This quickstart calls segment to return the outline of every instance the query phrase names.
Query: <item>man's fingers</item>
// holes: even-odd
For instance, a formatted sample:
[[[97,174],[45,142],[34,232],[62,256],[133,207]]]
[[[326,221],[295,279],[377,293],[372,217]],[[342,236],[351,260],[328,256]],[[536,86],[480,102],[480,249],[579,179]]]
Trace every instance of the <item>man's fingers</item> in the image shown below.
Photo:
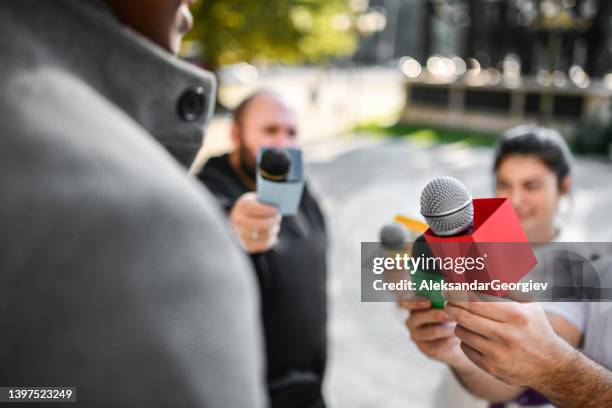
[[[479,352],[484,355],[490,355],[492,345],[490,340],[459,325],[457,325],[454,330],[454,334],[464,343],[465,343],[473,349]]]
[[[249,232],[255,230],[259,231],[261,233],[268,231],[272,233],[278,230],[278,221],[274,218],[262,218],[240,217],[236,217],[236,223],[239,228],[245,230]]]
[[[457,345],[461,341],[454,336],[436,340],[419,342],[418,346],[425,354],[435,358],[435,355],[439,355],[448,351]]]
[[[484,370],[483,364],[484,360],[484,356],[478,351],[471,347],[467,344],[465,342],[461,342],[460,347],[467,358],[480,368]]]
[[[250,199],[244,201],[243,205],[244,207],[243,211],[247,216],[257,218],[268,218],[275,217],[279,214],[277,209],[270,205],[264,204],[260,202],[255,199]]]
[[[411,330],[422,326],[428,324],[445,323],[449,323],[453,321],[448,316],[442,309],[430,309],[426,310],[416,310],[411,312],[410,315],[406,321],[407,326]]]
[[[488,338],[498,338],[498,331],[501,330],[501,323],[474,313],[466,308],[457,306],[447,301],[444,310],[449,317],[460,325],[471,331],[479,334]]]
[[[235,230],[239,236],[243,247],[250,253],[262,252],[270,249],[276,244],[282,218],[276,208],[257,202],[256,193],[244,193],[235,204],[230,213],[230,220]]]
[[[412,299],[414,300],[402,301],[399,302],[399,306],[404,309],[409,311],[418,310],[428,309],[431,308],[431,301],[427,299]]]
[[[512,321],[516,317],[517,311],[517,303],[492,296],[472,292],[456,291],[448,291],[443,294],[448,300],[448,304],[459,307],[486,318],[502,322]]]
[[[243,242],[253,244],[267,244],[268,240],[269,240],[270,236],[266,230],[259,230],[254,233],[254,230],[251,230],[244,228],[240,230],[240,235],[243,241]]]
[[[444,339],[455,336],[454,331],[455,328],[453,324],[432,324],[423,326],[415,330],[411,331],[411,336],[414,341],[433,341],[437,340]]]

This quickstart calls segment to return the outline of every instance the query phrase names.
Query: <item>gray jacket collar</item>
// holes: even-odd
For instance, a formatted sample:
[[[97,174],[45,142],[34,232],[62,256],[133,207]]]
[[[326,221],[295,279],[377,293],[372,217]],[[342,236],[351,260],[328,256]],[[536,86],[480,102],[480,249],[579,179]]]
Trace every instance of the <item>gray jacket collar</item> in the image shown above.
[[[58,0],[54,1],[22,0],[18,2],[12,2],[10,7],[19,19],[23,18],[31,34],[48,46],[52,56],[52,61],[79,76],[151,134],[183,165],[189,166],[202,142],[204,130],[212,115],[216,83],[213,75],[177,58],[118,21],[103,0]]]

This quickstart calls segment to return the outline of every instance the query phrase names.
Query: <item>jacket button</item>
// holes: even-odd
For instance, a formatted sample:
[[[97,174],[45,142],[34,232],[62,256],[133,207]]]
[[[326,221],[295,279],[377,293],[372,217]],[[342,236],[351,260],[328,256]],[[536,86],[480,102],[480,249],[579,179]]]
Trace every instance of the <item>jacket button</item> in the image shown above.
[[[180,97],[178,103],[178,114],[185,122],[192,122],[201,118],[206,110],[206,101],[204,89],[201,85],[187,89]]]

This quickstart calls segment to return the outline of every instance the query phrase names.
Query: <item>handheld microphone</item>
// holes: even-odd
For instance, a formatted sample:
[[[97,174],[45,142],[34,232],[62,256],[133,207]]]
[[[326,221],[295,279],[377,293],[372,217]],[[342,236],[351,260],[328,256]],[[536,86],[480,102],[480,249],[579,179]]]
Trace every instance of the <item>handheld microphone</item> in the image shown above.
[[[286,216],[296,215],[298,210],[301,199],[304,186],[303,165],[301,152],[299,149],[287,148],[265,148],[260,149],[257,159],[256,170],[257,198],[261,202],[276,207],[281,215]]]
[[[412,276],[412,279],[418,289],[414,292],[419,296],[424,297],[430,300],[433,308],[443,309],[444,307],[445,300],[440,290],[430,290],[420,289],[423,281],[428,281],[430,287],[437,283],[441,282],[443,278],[442,272],[434,264],[432,268],[426,269],[417,269]],[[412,248],[412,257],[416,259],[420,257],[424,259],[430,258],[434,256],[431,249],[423,235],[419,235],[414,242]]]
[[[450,237],[468,233],[473,228],[474,210],[471,195],[465,186],[458,180],[452,177],[439,177],[427,184],[422,193],[420,201],[421,207],[421,213],[425,219],[431,231],[438,237]],[[424,235],[420,235],[414,242],[413,257],[420,256],[427,258],[435,257]],[[415,282],[419,285],[423,280],[442,281],[442,271],[436,268],[428,271],[416,271],[415,276]],[[444,308],[444,300],[441,291],[431,290],[433,291],[420,291],[416,293],[432,300],[432,308]]]
[[[379,250],[379,254],[384,257],[393,257],[407,255],[408,233],[404,227],[396,223],[391,223],[382,227],[379,233],[379,238],[381,246]],[[402,270],[389,270],[384,273],[384,281],[395,283],[400,282],[408,277],[408,271]],[[395,295],[395,300],[399,301],[404,300],[405,297],[409,297],[411,293],[403,291],[396,291],[392,293]]]
[[[460,181],[451,177],[440,177],[430,182],[425,188],[421,196],[421,212],[430,228],[423,234],[433,255],[438,258],[453,260],[451,268],[443,267],[442,272],[447,281],[459,283],[489,283],[496,281],[503,283],[516,283],[534,267],[537,261],[530,245],[523,231],[517,215],[508,199],[498,198],[473,199],[470,193]],[[488,289],[483,292],[496,296],[503,296],[508,291],[499,289]],[[475,261],[480,260],[479,267],[464,268],[465,263],[469,260],[472,267]],[[458,264],[462,265],[461,270],[457,269]]]
[[[407,245],[408,235],[406,229],[396,223],[392,223],[384,226],[380,231],[380,241],[384,250],[391,254],[408,250]],[[435,268],[427,270],[420,268],[410,275],[417,288],[421,288],[421,282],[425,281],[434,282],[440,282],[442,278],[441,271]],[[445,301],[440,290],[428,290],[416,289],[414,294],[431,300],[433,308],[443,309]],[[432,257],[433,255],[422,233],[412,244],[411,257]]]

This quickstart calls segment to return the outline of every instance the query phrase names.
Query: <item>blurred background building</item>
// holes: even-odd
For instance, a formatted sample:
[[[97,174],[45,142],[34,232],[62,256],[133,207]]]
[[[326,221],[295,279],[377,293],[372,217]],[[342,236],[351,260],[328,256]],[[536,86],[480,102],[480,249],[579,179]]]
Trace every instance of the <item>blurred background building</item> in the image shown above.
[[[494,133],[527,120],[557,127],[571,140],[577,151],[610,155],[612,138],[610,127],[610,96],[612,89],[612,2],[601,0],[275,0],[264,2],[245,2],[237,0],[211,0],[196,4],[196,28],[183,49],[186,57],[217,73],[221,81],[218,112],[234,105],[239,96],[268,79],[298,81],[308,88],[297,105],[318,104],[326,91],[342,82],[340,77],[350,78],[348,88],[358,86],[357,95],[350,96],[354,106],[343,107],[344,101],[332,102],[333,111],[355,122],[330,127],[334,132],[377,120],[387,123],[396,115],[404,123]],[[362,99],[371,97],[368,78],[373,75],[403,88],[389,95],[387,104],[374,103],[372,108],[365,107]],[[333,83],[326,82],[333,75]]]
[[[464,59],[475,58],[484,69],[491,67],[502,70],[509,54],[519,63],[522,75],[536,75],[539,70],[560,71],[568,75],[572,66],[582,67],[587,75],[600,78],[608,73],[612,55],[610,39],[612,8],[610,2],[594,0],[372,0],[368,6],[382,14],[387,22],[383,30],[362,44],[356,58],[365,62],[374,63],[410,55],[423,65],[431,55],[456,56]]]
[[[375,64],[397,59],[399,67],[409,79],[406,120],[423,122],[430,118],[440,123],[495,132],[526,120],[540,122],[557,127],[570,135],[578,123],[609,120],[609,94],[612,87],[612,77],[609,73],[612,56],[612,2],[591,0],[440,0],[422,1],[380,0],[371,4],[372,9],[380,12],[387,22],[383,30],[364,40],[354,58],[365,63]],[[448,111],[462,115],[446,116]]]

